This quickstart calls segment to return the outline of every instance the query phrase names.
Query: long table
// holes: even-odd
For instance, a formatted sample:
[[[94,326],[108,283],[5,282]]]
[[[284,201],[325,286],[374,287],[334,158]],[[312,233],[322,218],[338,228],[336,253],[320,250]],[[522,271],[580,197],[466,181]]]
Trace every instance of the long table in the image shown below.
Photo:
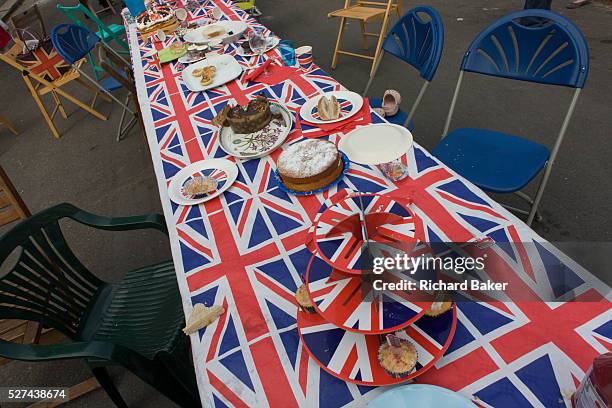
[[[487,235],[497,242],[515,242],[514,253],[502,257],[505,266],[517,277],[513,283],[529,291],[543,286],[580,296],[595,292],[602,297],[608,295],[604,285],[480,190],[438,161],[416,143],[405,159],[409,169],[409,178],[394,185],[376,169],[352,163],[343,182],[324,193],[305,197],[290,196],[278,188],[272,173],[280,150],[260,159],[240,161],[226,155],[219,145],[218,130],[210,121],[228,103],[244,103],[259,93],[286,105],[294,115],[310,95],[345,88],[318,67],[272,87],[252,82],[245,84],[238,79],[216,89],[198,93],[189,92],[182,80],[180,63],[161,65],[153,57],[144,57],[161,44],[143,42],[132,23],[128,33],[140,104],[170,238],[171,247],[186,317],[196,303],[223,305],[227,311],[218,321],[190,336],[202,406],[290,407],[295,406],[362,406],[385,389],[341,381],[323,370],[307,355],[296,329],[296,307],[293,297],[310,255],[305,243],[308,230],[323,201],[342,189],[390,194],[411,198],[411,208],[422,221],[426,241],[468,242]],[[612,342],[612,313],[607,302],[507,303],[475,303],[458,305],[458,321],[454,339],[442,358],[416,381],[448,387],[488,407],[548,407],[569,406],[568,398],[595,356],[610,349]],[[170,180],[184,165],[208,158],[228,158],[237,162],[239,179],[222,196],[197,206],[178,206],[170,201],[167,191]],[[241,20],[252,26],[263,26],[224,0],[215,0],[189,14],[190,19],[201,18],[215,4],[223,13],[222,19]],[[544,260],[553,257],[567,266],[562,277],[547,273]],[[368,356],[357,353],[342,369],[355,371]],[[302,130],[294,124],[287,143],[302,140]],[[225,48],[246,68],[251,61],[236,55],[234,45]],[[337,143],[343,134],[329,135],[328,139]],[[384,121],[372,113],[372,123]],[[538,250],[525,250],[528,243]]]

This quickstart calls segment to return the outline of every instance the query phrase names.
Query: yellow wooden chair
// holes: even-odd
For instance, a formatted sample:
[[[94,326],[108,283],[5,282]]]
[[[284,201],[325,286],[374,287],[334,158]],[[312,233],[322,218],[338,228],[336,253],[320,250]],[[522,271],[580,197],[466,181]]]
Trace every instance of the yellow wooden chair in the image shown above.
[[[388,26],[390,15],[394,10],[400,18],[401,16],[401,0],[389,0],[386,2],[358,0],[356,4],[351,5],[351,0],[345,0],[344,8],[328,13],[328,18],[335,17],[340,18],[340,25],[331,66],[334,70],[337,65],[338,54],[342,54],[372,60],[371,74],[373,70],[380,55],[382,44]],[[341,50],[340,46],[343,36],[346,24],[348,20],[355,20],[359,21],[363,44],[363,48],[367,50],[369,48],[368,37],[376,37],[378,38],[374,55],[364,54]],[[366,31],[366,24],[382,19],[382,24],[379,33]]]
[[[7,118],[2,115],[0,115],[0,126],[6,126],[13,134],[18,135],[18,131],[17,130],[11,123]]]
[[[15,45],[3,54],[0,54],[0,59],[20,72],[25,83],[40,110],[52,133],[55,138],[60,138],[60,134],[53,121],[55,116],[58,111],[65,120],[68,116],[61,101],[60,96],[75,104],[97,118],[103,120],[107,120],[107,116],[94,109],[93,106],[99,93],[97,89],[87,82],[81,79],[79,73],[76,69],[72,69],[55,80],[51,82],[29,70],[18,61],[16,57],[23,48],[23,44],[17,40]],[[72,81],[74,81],[91,90],[94,94],[92,101],[89,105],[71,95],[61,88]],[[49,113],[42,102],[41,96],[51,93],[55,104],[53,111]],[[101,96],[108,100],[107,96],[100,93]],[[80,66],[84,61],[83,60],[77,64]]]

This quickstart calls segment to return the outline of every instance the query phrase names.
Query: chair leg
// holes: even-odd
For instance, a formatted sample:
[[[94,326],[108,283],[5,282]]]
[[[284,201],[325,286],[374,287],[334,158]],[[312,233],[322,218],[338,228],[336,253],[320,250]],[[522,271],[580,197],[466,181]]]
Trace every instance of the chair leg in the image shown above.
[[[375,52],[370,73],[370,76],[374,76],[380,56],[382,48],[382,44],[384,39],[387,28],[389,16],[389,13],[387,12],[384,17],[382,25]]]
[[[115,405],[119,408],[127,408],[128,406],[125,402],[117,389],[114,384],[106,368],[102,367],[91,367],[92,371],[95,377],[102,387],[106,392],[109,396]]]
[[[365,50],[369,49],[368,38],[366,34],[365,35],[366,29],[366,24],[364,21],[360,21],[360,27],[363,40],[363,44],[362,48]]]
[[[402,3],[401,5],[402,0],[397,0],[396,5],[396,11],[399,19],[400,18],[402,17]]]
[[[178,378],[183,376],[180,375],[181,368],[174,365],[168,362],[164,364],[159,361],[155,361],[154,364],[155,377],[153,386],[156,389],[181,407],[201,407],[201,403],[197,394],[197,384],[188,384],[184,382],[190,380],[186,378]],[[176,373],[178,377],[172,374]]]
[[[40,98],[28,76],[23,76],[23,79],[31,93],[34,99],[49,127],[53,135],[56,139],[60,139],[60,135],[52,119],[49,114],[46,110]]]
[[[2,124],[6,126],[13,134],[18,135],[19,132],[17,130],[8,119],[1,115],[0,116],[0,124]]]
[[[66,119],[68,118],[68,115],[67,115],[64,107],[59,97],[55,91],[52,91],[51,93],[59,111],[63,118]]]
[[[340,25],[337,39],[333,56],[331,67],[333,69],[335,69],[337,64],[337,60],[338,52],[343,35],[346,22],[346,18],[342,17],[340,23]]]

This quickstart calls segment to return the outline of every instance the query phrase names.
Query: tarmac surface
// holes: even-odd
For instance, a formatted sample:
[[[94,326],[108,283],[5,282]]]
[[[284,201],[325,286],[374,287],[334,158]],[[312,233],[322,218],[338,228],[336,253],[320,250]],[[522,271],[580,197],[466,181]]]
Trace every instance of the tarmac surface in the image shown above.
[[[57,203],[68,202],[94,213],[113,216],[162,212],[150,155],[136,126],[122,142],[114,141],[121,108],[104,101],[96,105],[104,114],[113,113],[107,121],[100,121],[66,101],[69,119],[55,119],[63,138],[54,140],[17,70],[0,63],[0,113],[10,119],[21,133],[16,137],[0,126],[0,162],[33,213]],[[612,222],[609,215],[612,199],[612,102],[612,7],[597,3],[575,10],[566,10],[563,2],[555,1],[552,8],[572,19],[585,34],[590,48],[590,74],[556,162],[541,207],[543,221],[534,223],[534,230],[549,241],[612,242]],[[572,90],[467,74],[451,127],[482,127],[522,135],[552,147],[570,101]],[[415,116],[415,140],[430,150],[439,140],[458,75],[458,68],[465,49],[480,30],[508,12],[522,8],[522,0],[430,0],[426,3],[403,2],[405,10],[418,4],[428,4],[440,11],[445,27],[445,47],[440,67]],[[326,17],[328,12],[342,7],[343,1],[312,0],[305,2],[273,0],[257,0],[258,7],[264,14],[259,20],[282,38],[313,47],[315,62],[348,88],[361,93],[367,81],[370,66],[368,61],[340,55],[337,70],[329,70],[339,22]],[[67,223],[66,234],[76,253],[92,271],[107,280],[119,280],[127,270],[170,258],[167,239],[156,232],[106,233]],[[86,363],[77,360],[34,364],[13,362],[0,367],[0,385],[5,386],[70,386],[91,377]],[[373,97],[381,97],[385,89],[394,88],[402,93],[406,110],[422,84],[418,73],[388,56],[383,62],[369,94]],[[118,367],[111,372],[127,404],[134,407],[165,407],[174,405],[133,375]],[[65,405],[69,407],[101,407],[112,406],[104,391],[98,390]],[[66,20],[52,1],[44,0],[39,3],[48,29]],[[358,52],[361,42],[357,24],[348,24],[343,47]],[[76,85],[68,87],[74,95],[87,99],[91,94]],[[517,204],[513,197],[499,196],[498,201]],[[120,18],[106,14],[103,20],[116,22]],[[534,194],[536,182],[526,191]]]

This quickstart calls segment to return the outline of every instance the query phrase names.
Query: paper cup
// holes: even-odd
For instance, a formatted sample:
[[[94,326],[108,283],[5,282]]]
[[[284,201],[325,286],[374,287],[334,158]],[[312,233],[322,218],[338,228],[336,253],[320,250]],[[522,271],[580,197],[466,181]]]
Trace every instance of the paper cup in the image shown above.
[[[408,176],[408,168],[402,163],[401,159],[396,159],[394,161],[377,165],[378,169],[389,179],[393,181],[400,181]]]
[[[177,8],[175,11],[175,15],[178,20],[182,22],[183,21],[187,19],[188,15],[187,10],[186,10],[183,8]]]
[[[295,49],[295,53],[298,63],[303,70],[307,71],[311,70],[313,65],[312,48],[311,46],[303,46]]]

